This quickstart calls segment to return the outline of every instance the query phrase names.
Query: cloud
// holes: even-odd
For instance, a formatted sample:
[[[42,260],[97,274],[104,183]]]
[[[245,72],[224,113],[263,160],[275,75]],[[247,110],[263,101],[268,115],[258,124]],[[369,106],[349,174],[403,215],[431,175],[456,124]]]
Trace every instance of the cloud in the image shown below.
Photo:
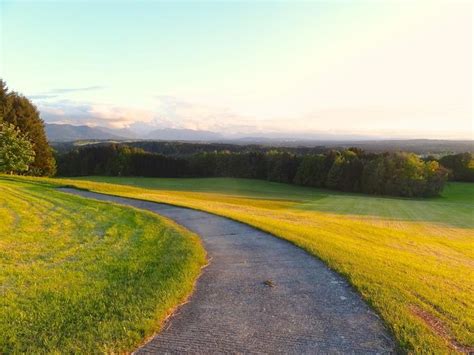
[[[57,97],[59,95],[43,94],[39,94],[37,95],[29,95],[28,98],[32,100],[41,100],[53,98]]]
[[[81,102],[68,100],[40,101],[38,105],[42,116],[46,122],[65,123],[79,125],[102,126],[112,128],[130,128],[140,134],[145,134],[157,128],[181,128],[219,132],[229,137],[236,136],[254,136],[270,134],[280,137],[317,137],[321,135],[349,135],[391,137],[429,137],[464,138],[468,136],[470,122],[466,121],[465,126],[457,126],[457,130],[441,131],[435,127],[431,127],[430,122],[443,120],[449,117],[463,116],[467,113],[460,108],[453,107],[445,111],[440,111],[434,108],[418,107],[403,109],[372,107],[352,107],[333,109],[320,109],[306,115],[264,119],[258,119],[237,114],[230,109],[191,102],[177,97],[163,95],[154,97],[148,109],[144,109],[100,103]],[[396,131],[393,126],[393,122],[397,122]],[[370,125],[371,130],[365,129]]]
[[[38,104],[41,115],[44,120],[49,123],[66,123],[78,125],[103,126],[113,128],[123,128],[128,127],[132,124],[138,122],[150,122],[154,116],[152,112],[145,110],[126,107],[119,107],[107,104],[85,103],[66,100],[51,102],[42,102]]]
[[[71,88],[62,88],[50,90],[49,93],[54,94],[61,94],[77,92],[91,91],[96,90],[100,90],[106,88],[102,86],[88,86],[90,87]]]
[[[59,96],[74,93],[91,91],[104,89],[106,87],[102,86],[89,86],[87,87],[66,88],[62,88],[54,89],[44,92],[36,94],[28,95],[26,96],[32,100],[47,100],[59,97]]]
[[[231,130],[232,131],[253,132],[259,129],[261,125],[261,121],[237,114],[229,109],[221,107],[205,105],[187,101],[171,96],[161,95],[155,97],[156,101],[156,105],[155,109],[161,123],[167,125],[171,128],[184,128],[198,130],[202,130],[223,132]]]
[[[99,103],[84,102],[69,100],[44,100],[37,103],[43,119],[49,123],[67,123],[77,125],[104,126],[111,128],[131,128],[142,134],[158,128],[181,128],[232,133],[256,133],[262,129],[261,121],[238,115],[225,108],[208,106],[190,102],[171,96],[156,96],[150,109],[141,109],[130,107]]]

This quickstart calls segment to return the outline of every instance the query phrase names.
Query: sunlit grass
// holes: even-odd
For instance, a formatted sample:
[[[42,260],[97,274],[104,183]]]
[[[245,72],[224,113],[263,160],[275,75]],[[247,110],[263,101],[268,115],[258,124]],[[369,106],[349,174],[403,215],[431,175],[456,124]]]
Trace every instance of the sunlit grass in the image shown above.
[[[148,336],[158,329],[170,310],[186,298],[205,260],[205,253],[197,237],[171,222],[147,212],[82,198],[58,192],[46,184],[38,185],[0,177],[0,353],[81,353],[118,352],[132,350]]]
[[[329,266],[345,276],[378,312],[392,331],[402,349],[415,352],[444,353],[474,346],[474,239],[473,202],[474,184],[450,184],[441,198],[421,200],[373,197],[362,195],[335,193],[328,191],[260,181],[231,179],[186,179],[94,178],[89,179],[113,182],[111,184],[82,180],[40,180],[58,184],[67,184],[99,192],[190,207],[226,216],[249,224],[290,241],[323,260]],[[117,185],[133,183],[134,186]]]
[[[222,215],[247,223],[292,242],[325,261],[329,266],[346,277],[378,312],[395,335],[401,347],[407,351],[443,353],[474,345],[474,229],[473,208],[474,184],[450,184],[442,197],[423,200],[398,199],[345,194],[261,181],[232,179],[152,179],[130,178],[94,178],[87,179],[113,182],[114,185],[88,181],[56,180],[57,182],[106,193],[191,207]],[[135,186],[121,186],[116,183],[131,184]]]

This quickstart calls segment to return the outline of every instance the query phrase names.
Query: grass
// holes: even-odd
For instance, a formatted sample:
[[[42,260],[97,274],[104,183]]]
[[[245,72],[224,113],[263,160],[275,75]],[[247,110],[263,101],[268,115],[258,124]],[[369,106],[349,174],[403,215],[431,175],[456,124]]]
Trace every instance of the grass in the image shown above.
[[[57,180],[58,183],[69,184],[99,192],[192,207],[232,218],[249,224],[294,243],[325,262],[330,267],[346,277],[365,299],[381,316],[396,338],[401,349],[410,352],[445,353],[473,349],[474,342],[474,184],[450,183],[441,197],[422,200],[375,197],[353,194],[334,193],[329,191],[261,181],[230,179],[164,179],[88,177],[81,180]]]
[[[74,186],[99,192],[190,207],[226,216],[249,224],[292,242],[322,260],[330,267],[346,277],[362,296],[381,316],[396,338],[402,350],[420,353],[447,353],[470,349],[474,346],[474,185],[454,183],[449,185],[442,197],[420,200],[375,197],[353,194],[347,194],[262,181],[231,179],[163,179],[90,177],[80,180],[52,179],[36,179],[35,181]]]
[[[0,177],[0,353],[88,353],[121,352],[131,350],[158,329],[170,310],[183,301],[192,290],[194,282],[205,262],[205,252],[196,236],[167,220],[148,212],[82,198],[55,191],[50,184],[33,184],[23,180]]]

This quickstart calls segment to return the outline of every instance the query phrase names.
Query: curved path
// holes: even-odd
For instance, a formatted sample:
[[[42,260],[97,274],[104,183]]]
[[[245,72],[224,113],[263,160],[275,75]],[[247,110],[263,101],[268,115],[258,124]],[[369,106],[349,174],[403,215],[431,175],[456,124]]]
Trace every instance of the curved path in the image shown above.
[[[185,208],[70,189],[61,190],[90,198],[114,202],[149,210],[172,219],[201,236],[211,264],[203,272],[189,301],[168,321],[163,330],[136,353],[297,353],[385,353],[394,351],[394,343],[379,319],[352,289],[343,278],[328,269],[323,263],[296,246],[246,225],[215,215]]]

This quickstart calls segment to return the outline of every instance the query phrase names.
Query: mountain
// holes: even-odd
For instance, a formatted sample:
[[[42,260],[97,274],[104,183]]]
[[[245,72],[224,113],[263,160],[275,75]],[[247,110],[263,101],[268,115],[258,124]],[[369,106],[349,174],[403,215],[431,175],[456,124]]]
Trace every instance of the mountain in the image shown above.
[[[209,131],[202,131],[187,129],[177,129],[165,128],[153,130],[147,134],[139,135],[133,131],[125,128],[121,129],[117,129],[102,127],[93,127],[84,125],[78,126],[67,124],[46,124],[45,127],[48,140],[52,142],[65,142],[81,140],[119,140],[138,139],[190,141],[213,141],[223,139],[221,134]]]
[[[192,141],[213,141],[223,139],[223,135],[215,132],[187,129],[178,129],[164,128],[155,130],[146,135],[145,139],[164,140]]]
[[[197,130],[164,128],[152,130],[148,133],[139,134],[129,129],[115,129],[103,127],[77,126],[66,124],[45,124],[46,132],[49,141],[59,143],[83,140],[92,140],[137,141],[141,140],[207,142],[216,142],[240,145],[260,145],[280,147],[309,147],[322,146],[337,149],[353,147],[358,147],[370,152],[397,151],[409,151],[419,154],[437,154],[467,152],[473,152],[473,140],[446,140],[424,139],[368,139],[362,136],[338,136],[330,134],[290,136],[286,138],[276,136],[274,133],[262,133],[258,136],[250,137],[243,134],[226,132],[225,134],[209,131],[201,131]]]
[[[121,129],[116,128],[98,127],[101,131],[106,132],[110,134],[122,137],[126,139],[138,139],[141,137],[135,132],[127,128],[119,128]]]
[[[76,126],[67,124],[45,124],[45,130],[49,141],[54,142],[63,142],[81,140],[123,140],[131,138],[136,138],[132,132],[127,130],[117,130],[101,127],[92,127],[84,125],[80,126]]]

